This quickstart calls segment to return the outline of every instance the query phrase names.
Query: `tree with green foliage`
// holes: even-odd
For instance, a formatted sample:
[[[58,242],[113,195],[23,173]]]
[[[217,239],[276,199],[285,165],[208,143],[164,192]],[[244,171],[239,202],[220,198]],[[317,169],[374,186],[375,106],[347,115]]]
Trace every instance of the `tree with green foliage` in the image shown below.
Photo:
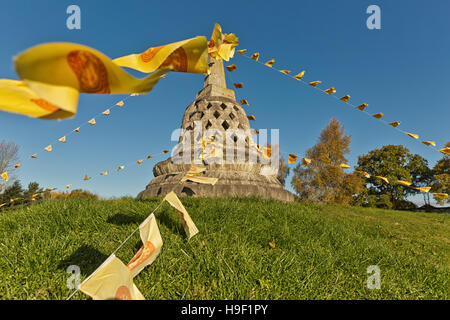
[[[345,130],[337,119],[332,118],[326,128],[322,130],[318,143],[311,148],[306,150],[306,157],[313,160],[307,167],[303,167],[300,162],[294,169],[294,174],[291,184],[296,191],[300,199],[319,203],[340,204],[347,205],[354,204],[356,197],[363,189],[364,182],[358,174],[354,173],[346,173],[339,165],[348,163],[345,155],[350,153],[351,136],[345,134]]]
[[[24,191],[20,183],[20,181],[16,180],[15,180],[11,186],[8,186],[0,196],[0,204],[4,203],[8,203],[9,204],[4,207],[8,207],[16,205],[21,204],[24,202]]]
[[[279,164],[279,168],[277,178],[284,187],[285,185],[287,176],[289,175],[290,171],[290,169],[284,157],[281,157],[280,160]]]
[[[444,155],[444,157],[437,162],[433,168],[432,173],[433,171],[433,177],[432,192],[443,193],[450,194],[450,155]],[[446,203],[450,202],[450,198],[436,198],[436,200],[439,204],[443,205]],[[450,142],[447,142],[446,147],[450,147]]]
[[[413,186],[420,187],[429,186],[432,181],[432,171],[429,169],[427,160],[416,154],[411,154],[407,148],[401,145],[386,145],[379,149],[370,150],[367,154],[358,157],[358,164],[355,170],[366,171],[371,177],[366,180],[367,194],[374,198],[367,202],[378,204],[377,206],[384,207],[403,208],[404,205],[410,205],[406,200],[407,196],[419,193],[421,192],[395,183],[398,179],[411,182]],[[388,183],[375,176],[381,176],[387,178],[390,183]]]

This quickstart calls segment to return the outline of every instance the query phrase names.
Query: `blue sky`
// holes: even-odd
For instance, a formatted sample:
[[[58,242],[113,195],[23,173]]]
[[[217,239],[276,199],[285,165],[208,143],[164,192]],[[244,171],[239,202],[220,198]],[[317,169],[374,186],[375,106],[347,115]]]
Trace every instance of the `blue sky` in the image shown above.
[[[352,103],[367,102],[369,112],[383,112],[387,121],[402,121],[401,129],[419,134],[425,140],[435,140],[440,147],[449,141],[450,95],[450,31],[448,20],[450,1],[370,1],[358,0],[336,1],[279,1],[269,4],[259,1],[211,1],[171,2],[130,0],[126,1],[39,1],[17,0],[0,3],[0,77],[17,79],[11,58],[31,46],[44,42],[65,41],[88,45],[113,58],[142,51],[148,48],[201,35],[210,36],[214,23],[221,23],[224,33],[235,33],[240,39],[240,49],[261,53],[261,61],[276,58],[275,67],[297,71],[306,70],[305,80],[323,80],[323,88],[334,86],[338,95],[350,94]],[[0,112],[0,139],[12,140],[19,145],[23,165],[17,173],[24,185],[37,180],[42,186],[63,188],[71,182],[74,188],[84,188],[106,197],[129,195],[134,196],[146,186],[153,177],[152,166],[165,157],[145,162],[142,166],[132,165],[119,174],[100,178],[99,173],[175,146],[170,140],[171,132],[180,126],[184,110],[202,87],[203,75],[172,73],[149,94],[129,99],[124,109],[115,109],[108,119],[99,117],[96,127],[84,127],[80,135],[71,135],[67,144],[58,144],[56,140],[121,99],[122,95],[80,95],[78,115],[72,119],[61,121],[48,121]],[[356,165],[357,156],[386,144],[401,144],[426,158],[431,166],[442,157],[440,153],[357,111],[311,88],[237,55],[231,62],[239,66],[227,83],[243,82],[245,87],[236,94],[249,100],[248,114],[256,115],[254,129],[279,128],[282,150],[302,155],[307,148],[315,144],[322,129],[333,116],[339,119],[352,139],[349,165]],[[66,25],[66,9],[72,3],[81,7],[81,30],[67,30]],[[366,9],[371,3],[381,7],[381,30],[369,30],[366,26]],[[39,160],[27,161],[28,155],[40,152]],[[48,153],[41,150],[52,142],[55,151]],[[81,181],[85,173],[95,178],[90,182]]]

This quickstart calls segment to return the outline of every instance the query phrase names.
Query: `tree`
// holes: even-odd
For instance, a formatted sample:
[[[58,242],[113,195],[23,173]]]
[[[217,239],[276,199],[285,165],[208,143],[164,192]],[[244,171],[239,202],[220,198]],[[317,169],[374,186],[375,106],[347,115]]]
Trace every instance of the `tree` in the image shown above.
[[[14,166],[18,161],[18,155],[19,147],[15,143],[2,140],[0,143],[0,174],[8,170]],[[0,193],[5,188],[7,184],[0,178]],[[14,180],[14,176],[12,174],[8,173],[11,182],[15,181]]]
[[[43,198],[43,189],[39,187],[39,183],[35,182],[31,182],[30,184],[29,182],[28,188],[24,193],[24,198],[27,203],[34,201],[42,200]]]
[[[310,201],[322,203],[341,204],[348,205],[354,203],[355,198],[363,189],[364,182],[358,174],[344,172],[340,165],[347,162],[345,155],[350,153],[351,136],[346,134],[338,119],[332,118],[326,128],[322,130],[318,143],[311,148],[306,150],[306,157],[313,160],[307,167],[303,167],[300,163],[294,170],[294,174],[291,184],[296,191],[300,199]]]
[[[432,173],[428,166],[427,160],[416,154],[411,154],[407,148],[401,145],[388,145],[378,149],[370,150],[366,155],[359,156],[357,170],[364,171],[368,173],[371,177],[366,180],[366,186],[368,190],[368,195],[375,196],[377,202],[387,203],[387,199],[384,195],[389,195],[389,201],[394,208],[399,208],[404,204],[407,196],[420,193],[420,191],[394,183],[398,180],[402,180],[411,182],[413,186],[422,187],[429,186],[432,181]],[[390,183],[388,183],[375,176],[381,176],[387,178]]]
[[[433,177],[432,192],[443,193],[450,193],[450,155],[444,155],[444,157],[437,162],[433,168],[432,173],[433,173]],[[446,203],[450,202],[450,198],[436,198],[437,202],[442,205]],[[450,142],[447,142],[446,147],[450,147]]]
[[[23,193],[24,191],[19,181],[15,180],[12,185],[8,187],[4,190],[3,194],[0,195],[0,204],[4,203],[8,203],[7,207],[8,206],[12,206],[23,203],[24,201],[24,195]]]
[[[290,171],[290,169],[286,162],[284,157],[281,157],[280,160],[279,164],[279,168],[277,178],[284,187],[285,185],[287,176],[289,175]]]

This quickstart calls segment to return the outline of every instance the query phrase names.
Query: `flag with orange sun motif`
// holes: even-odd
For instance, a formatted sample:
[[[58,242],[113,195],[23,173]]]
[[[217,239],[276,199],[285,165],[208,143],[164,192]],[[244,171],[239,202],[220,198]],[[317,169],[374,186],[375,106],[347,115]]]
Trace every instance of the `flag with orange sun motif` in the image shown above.
[[[139,227],[140,235],[143,245],[135,255],[130,261],[127,266],[131,273],[133,278],[143,270],[147,266],[153,263],[153,262],[159,254],[161,250],[163,243],[161,235],[154,214],[151,214]]]
[[[134,284],[130,270],[124,265],[122,261],[112,254],[101,266],[84,281],[79,285],[79,290],[90,296],[95,300],[145,300],[145,298]]]

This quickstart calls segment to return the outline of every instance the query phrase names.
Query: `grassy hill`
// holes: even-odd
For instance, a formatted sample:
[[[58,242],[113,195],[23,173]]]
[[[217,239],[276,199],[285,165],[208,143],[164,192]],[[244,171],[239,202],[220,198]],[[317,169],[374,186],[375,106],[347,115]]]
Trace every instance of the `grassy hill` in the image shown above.
[[[334,206],[321,206],[304,203],[288,204],[258,199],[181,199],[201,232],[188,243],[177,214],[168,204],[164,204],[156,213],[164,244],[162,252],[155,262],[135,278],[135,283],[147,299],[450,299],[450,215],[407,212]],[[29,207],[0,212],[0,299],[66,299],[72,292],[66,286],[67,277],[66,268],[73,264],[81,266],[82,280],[98,267],[107,257],[146,217],[158,205],[160,198],[141,200],[128,199],[107,201],[85,200],[49,201]],[[126,264],[141,244],[137,232],[116,254]],[[381,269],[381,290],[368,290],[366,268],[371,265],[378,265]],[[77,293],[72,299],[88,299],[83,293]],[[276,243],[276,248],[269,247],[269,242]]]

